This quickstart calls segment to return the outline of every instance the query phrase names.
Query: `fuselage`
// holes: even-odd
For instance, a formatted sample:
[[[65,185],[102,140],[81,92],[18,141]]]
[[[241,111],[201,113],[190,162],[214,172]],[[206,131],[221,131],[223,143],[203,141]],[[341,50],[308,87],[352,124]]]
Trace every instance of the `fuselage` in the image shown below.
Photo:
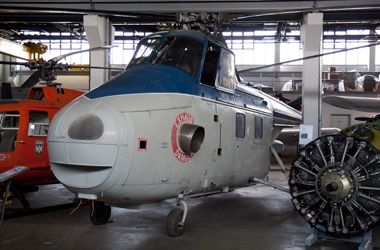
[[[48,136],[48,144],[52,169],[57,178],[70,190],[80,197],[102,201],[114,206],[124,206],[128,204],[153,202],[174,197],[181,193],[197,196],[226,191],[247,185],[256,177],[263,178],[268,174],[270,162],[270,147],[282,126],[298,124],[302,121],[299,112],[261,92],[250,87],[239,83],[235,74],[234,55],[222,44],[209,38],[202,33],[194,31],[175,31],[152,34],[141,41],[131,62],[123,72],[106,83],[72,102],[61,110],[52,121]]]

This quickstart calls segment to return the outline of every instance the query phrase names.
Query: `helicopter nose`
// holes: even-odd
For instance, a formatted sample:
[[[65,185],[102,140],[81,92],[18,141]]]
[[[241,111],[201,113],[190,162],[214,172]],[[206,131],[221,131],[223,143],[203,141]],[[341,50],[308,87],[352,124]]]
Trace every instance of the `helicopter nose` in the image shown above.
[[[125,155],[126,149],[126,142],[125,121],[120,111],[112,105],[104,101],[91,101],[85,98],[80,98],[75,102],[70,104],[59,112],[53,120],[50,126],[50,131],[48,135],[48,147],[51,167],[58,180],[67,186],[78,188],[92,188],[100,185],[106,181],[114,172],[120,162],[119,156]]]

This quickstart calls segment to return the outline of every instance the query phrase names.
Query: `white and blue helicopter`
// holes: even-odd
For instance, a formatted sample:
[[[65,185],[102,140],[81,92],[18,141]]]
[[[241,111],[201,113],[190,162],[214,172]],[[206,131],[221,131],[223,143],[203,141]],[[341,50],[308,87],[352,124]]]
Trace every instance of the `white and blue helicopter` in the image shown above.
[[[208,33],[192,30],[161,31],[147,36],[141,40],[131,61],[122,73],[64,107],[55,117],[50,126],[48,137],[48,147],[52,169],[59,181],[79,198],[92,200],[91,221],[96,225],[105,224],[110,218],[111,206],[135,209],[150,207],[162,200],[174,198],[177,206],[167,216],[167,231],[170,236],[181,236],[184,232],[188,209],[185,199],[227,192],[252,185],[267,177],[271,160],[271,146],[283,128],[297,125],[302,122],[301,113],[282,102],[241,82],[236,72],[233,52],[218,38],[221,33],[215,30]],[[206,24],[219,22],[221,16],[212,14],[203,14],[188,16],[185,25],[201,27],[204,32]]]

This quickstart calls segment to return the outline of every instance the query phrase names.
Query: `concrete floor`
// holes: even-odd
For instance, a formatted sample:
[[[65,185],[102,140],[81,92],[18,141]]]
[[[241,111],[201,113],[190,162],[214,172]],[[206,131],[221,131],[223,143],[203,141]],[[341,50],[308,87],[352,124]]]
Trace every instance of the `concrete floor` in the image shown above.
[[[40,214],[4,220],[0,232],[0,250],[15,249],[125,249],[131,250],[168,249],[192,250],[197,249],[215,249],[242,250],[246,249],[285,250],[313,249],[323,250],[342,249],[351,250],[358,249],[359,244],[323,240],[319,240],[312,246],[305,246],[304,240],[312,231],[307,222],[305,222],[294,208],[289,194],[261,185],[237,190],[230,193],[211,196],[204,198],[188,199],[189,210],[186,226],[186,231],[183,236],[174,238],[167,235],[165,225],[166,217],[173,207],[171,200],[163,201],[158,207],[138,211],[113,208],[110,222],[102,226],[94,226],[89,219],[90,206],[81,206],[76,212],[71,215],[72,208]],[[38,192],[27,194],[27,198],[30,202],[32,208],[69,202],[74,196],[61,185],[42,186]],[[270,171],[270,181],[283,186],[287,187],[286,179],[280,171]],[[373,238],[372,249],[380,249],[379,227],[373,231]],[[17,206],[17,199],[12,206]]]

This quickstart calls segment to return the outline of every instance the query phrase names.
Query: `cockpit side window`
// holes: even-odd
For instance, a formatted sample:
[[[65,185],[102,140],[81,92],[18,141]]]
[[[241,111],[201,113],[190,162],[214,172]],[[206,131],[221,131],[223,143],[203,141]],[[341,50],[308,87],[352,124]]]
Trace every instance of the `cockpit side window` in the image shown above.
[[[145,39],[140,42],[132,59],[129,65],[138,64],[140,64],[148,60],[152,52],[155,48],[156,46],[159,42],[161,38],[161,36],[157,36],[159,37],[154,37]]]
[[[169,37],[162,43],[155,56],[153,56],[152,61],[153,64],[163,64],[178,68],[184,71],[190,75],[194,77],[198,74],[197,73],[202,53],[203,47],[202,42],[196,40],[191,38],[185,37],[178,37]]]
[[[49,122],[48,113],[44,111],[30,111],[29,114],[29,121],[28,136],[32,136],[33,137],[37,136],[46,137],[48,132],[49,126]]]
[[[212,45],[213,44],[209,44],[205,57],[201,77],[201,83],[204,84],[211,86],[215,86],[215,80],[218,67],[218,64],[220,55],[220,51],[217,47]]]
[[[237,79],[235,69],[234,55],[224,50],[223,50],[221,54],[221,58],[220,61],[218,74],[217,79],[218,86],[222,88],[223,89],[230,91],[234,91],[235,85],[237,81]]]
[[[19,126],[19,119],[20,117],[19,112],[16,111],[12,112],[0,113],[0,152],[13,152],[16,146],[16,142]]]

